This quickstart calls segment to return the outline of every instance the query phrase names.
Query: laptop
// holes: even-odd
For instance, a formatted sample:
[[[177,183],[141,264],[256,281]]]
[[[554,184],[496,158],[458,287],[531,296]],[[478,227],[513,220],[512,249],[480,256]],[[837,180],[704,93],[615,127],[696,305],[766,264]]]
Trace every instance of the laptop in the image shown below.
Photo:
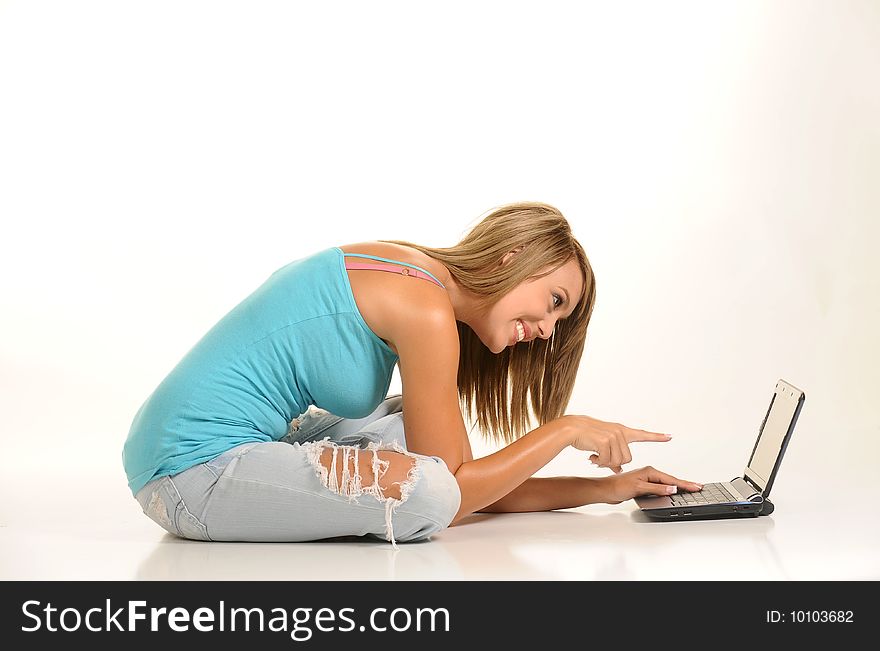
[[[651,519],[669,521],[754,517],[771,514],[775,507],[768,497],[805,399],[805,393],[781,378],[777,383],[750,457],[742,477],[737,477],[727,482],[704,484],[702,491],[690,492],[684,491],[668,496],[649,495],[636,497],[635,501],[643,513]]]

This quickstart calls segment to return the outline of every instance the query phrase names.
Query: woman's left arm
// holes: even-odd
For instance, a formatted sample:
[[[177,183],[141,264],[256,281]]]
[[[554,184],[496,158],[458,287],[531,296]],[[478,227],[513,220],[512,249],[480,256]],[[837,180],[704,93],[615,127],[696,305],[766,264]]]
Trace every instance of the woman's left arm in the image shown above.
[[[602,503],[606,501],[604,487],[607,478],[593,478],[570,476],[540,478],[531,477],[505,496],[486,507],[479,510],[479,512],[520,512],[543,511],[571,508],[594,503]]]
[[[640,495],[668,495],[680,489],[689,492],[702,490],[702,484],[680,479],[649,466],[600,478],[574,477],[569,476],[542,478],[531,477],[502,498],[479,511],[486,512],[510,512],[543,511],[576,507],[593,503],[617,504]]]

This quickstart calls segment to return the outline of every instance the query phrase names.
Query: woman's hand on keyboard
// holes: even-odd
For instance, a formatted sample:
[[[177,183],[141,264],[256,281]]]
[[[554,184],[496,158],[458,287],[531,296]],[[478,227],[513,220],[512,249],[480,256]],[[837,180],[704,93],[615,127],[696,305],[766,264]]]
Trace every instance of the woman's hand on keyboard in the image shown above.
[[[560,418],[570,426],[571,436],[570,445],[578,449],[596,452],[590,456],[590,460],[599,467],[608,467],[616,473],[622,472],[622,465],[630,462],[632,458],[629,448],[629,443],[639,441],[665,442],[671,440],[671,435],[630,428],[618,423],[608,422],[582,415],[565,415]]]
[[[600,479],[603,490],[604,502],[611,504],[617,504],[637,496],[647,495],[652,496],[667,496],[680,490],[691,492],[701,490],[703,485],[693,482],[682,480],[648,466],[643,468],[622,473]],[[677,490],[670,491],[671,487]]]

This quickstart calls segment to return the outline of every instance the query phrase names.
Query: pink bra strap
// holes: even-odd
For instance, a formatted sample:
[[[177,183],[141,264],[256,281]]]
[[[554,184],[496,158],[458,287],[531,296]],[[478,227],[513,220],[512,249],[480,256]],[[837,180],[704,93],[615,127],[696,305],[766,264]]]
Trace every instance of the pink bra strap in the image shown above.
[[[382,263],[365,263],[345,260],[345,269],[366,270],[376,270],[390,272],[428,280],[442,287],[444,286],[432,277],[419,270],[407,267],[401,267],[394,265]]]

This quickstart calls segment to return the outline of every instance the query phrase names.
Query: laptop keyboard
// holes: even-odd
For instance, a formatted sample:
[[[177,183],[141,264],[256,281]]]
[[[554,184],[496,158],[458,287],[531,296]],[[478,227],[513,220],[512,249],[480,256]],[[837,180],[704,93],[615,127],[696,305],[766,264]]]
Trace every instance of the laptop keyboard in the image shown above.
[[[738,501],[724,487],[721,483],[704,484],[702,491],[677,493],[670,496],[675,505],[712,504],[734,502]]]

